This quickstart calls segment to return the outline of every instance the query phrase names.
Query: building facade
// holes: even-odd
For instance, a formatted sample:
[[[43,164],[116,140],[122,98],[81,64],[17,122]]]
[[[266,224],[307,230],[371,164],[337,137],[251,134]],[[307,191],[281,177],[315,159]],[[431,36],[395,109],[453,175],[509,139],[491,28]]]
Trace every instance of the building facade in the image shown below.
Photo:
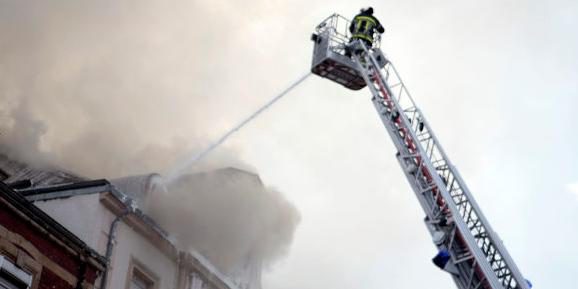
[[[98,277],[103,271],[105,267],[105,259],[75,235],[37,207],[32,204],[4,183],[0,181],[0,289],[92,289]]]
[[[201,256],[190,252],[180,252],[169,238],[168,234],[150,218],[141,211],[133,199],[106,180],[95,180],[35,188],[21,189],[20,193],[77,235],[98,253],[104,255],[107,261],[108,268],[97,281],[96,288],[103,289],[187,289],[191,288],[214,289],[235,289],[234,285],[205,259]]]
[[[157,174],[128,177],[111,181],[105,180],[89,180],[61,170],[37,169],[0,154],[0,179],[13,184],[18,193],[75,235],[92,250],[104,258],[104,266],[101,274],[93,281],[93,289],[260,289],[260,265],[257,269],[246,270],[245,266],[230,275],[223,274],[206,258],[193,250],[184,252],[179,250],[167,232],[141,210],[147,207],[147,196],[166,189]],[[251,275],[248,280],[245,275]]]

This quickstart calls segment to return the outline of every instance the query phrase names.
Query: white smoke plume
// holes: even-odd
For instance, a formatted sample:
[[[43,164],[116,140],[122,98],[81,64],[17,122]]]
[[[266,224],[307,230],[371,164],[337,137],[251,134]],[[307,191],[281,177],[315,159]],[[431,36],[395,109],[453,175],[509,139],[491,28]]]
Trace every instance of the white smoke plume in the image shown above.
[[[226,273],[234,273],[245,266],[267,266],[286,253],[299,219],[297,211],[278,191],[264,186],[258,176],[247,172],[231,168],[226,168],[209,172],[182,176],[169,185],[167,194],[152,194],[149,201],[151,214],[174,235],[180,246],[186,249],[195,249],[210,259],[215,265]]]
[[[0,5],[0,118],[0,130],[5,139],[11,138],[11,153],[36,159],[40,156],[49,158],[51,162],[91,177],[110,177],[166,170],[183,154],[197,148],[199,151],[233,124],[258,107],[268,95],[278,92],[279,87],[270,87],[254,77],[267,68],[253,65],[259,57],[268,58],[274,52],[253,53],[258,45],[251,40],[262,32],[260,27],[248,19],[264,16],[269,5],[267,1],[255,1],[249,10],[235,1],[212,1],[208,3],[184,1],[82,1],[3,1]],[[22,122],[35,123],[30,127]]]
[[[258,73],[265,68],[252,65],[258,57],[271,58],[272,53],[264,49],[260,55],[245,53],[256,49],[253,39],[262,32],[260,26],[248,20],[266,15],[272,4],[267,1],[255,1],[250,8],[238,1],[131,1],[119,0],[89,1],[9,1],[0,2],[0,143],[3,153],[38,166],[56,166],[89,178],[110,178],[154,172],[163,173],[191,150],[200,150],[263,101],[254,92],[275,93],[279,89],[253,79],[252,72]],[[280,194],[259,185],[252,186],[241,180],[218,182],[208,176],[197,184],[186,178],[178,182],[171,188],[171,196],[163,199],[159,206],[174,215],[156,213],[166,225],[181,233],[188,224],[209,238],[201,240],[182,234],[183,238],[191,238],[216,262],[224,268],[249,250],[262,250],[258,254],[272,260],[284,252],[289,244],[298,219],[296,211]],[[240,148],[226,146],[212,153],[196,170],[231,166],[254,170],[236,157]],[[228,255],[218,256],[208,246],[209,242],[219,247],[232,245],[221,238],[240,246]],[[188,214],[195,214],[194,222],[175,222]],[[213,234],[213,226],[223,226]],[[239,221],[237,225],[227,222],[232,220]]]

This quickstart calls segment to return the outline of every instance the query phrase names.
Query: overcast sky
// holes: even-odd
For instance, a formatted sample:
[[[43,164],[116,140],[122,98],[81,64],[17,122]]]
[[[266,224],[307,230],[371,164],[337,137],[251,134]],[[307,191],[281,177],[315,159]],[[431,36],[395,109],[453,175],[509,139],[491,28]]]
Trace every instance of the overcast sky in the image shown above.
[[[24,105],[42,124],[38,146],[62,166],[95,177],[168,170],[171,161],[213,139],[310,69],[312,43],[308,40],[316,24],[334,12],[351,17],[363,6],[372,5],[386,29],[382,48],[397,67],[412,94],[523,274],[538,288],[571,288],[577,286],[578,258],[578,115],[574,112],[578,106],[578,1],[367,1],[231,1],[117,1],[0,1],[0,48],[1,120],[11,123],[10,112]],[[372,107],[368,90],[353,92],[322,78],[312,77],[236,136],[211,157],[220,158],[219,164],[228,165],[226,155],[255,169],[266,184],[284,192],[302,214],[289,255],[263,274],[265,289],[454,288],[451,279],[430,263],[436,252],[423,223],[424,214],[395,160],[395,149]],[[119,166],[119,159],[132,165]]]
[[[578,285],[574,275],[578,270],[578,188],[578,117],[574,111],[578,104],[578,4],[572,1],[380,1],[372,4],[387,30],[384,40],[384,50],[396,64],[414,97],[427,116],[446,150],[465,178],[482,208],[524,274],[538,288],[566,288]],[[259,170],[266,182],[277,186],[297,204],[303,218],[290,256],[265,277],[266,288],[453,288],[452,281],[430,263],[435,251],[422,220],[423,214],[394,157],[395,150],[373,110],[368,91],[352,92],[326,80],[315,78],[309,80],[234,141],[244,148],[243,153]],[[316,1],[286,25],[287,42],[296,50],[290,56],[280,55],[276,62],[301,62],[297,55],[309,61],[310,46],[302,38],[324,15],[334,12],[352,15],[363,2],[343,1]],[[278,64],[287,76],[294,70]],[[295,69],[294,78],[301,72]]]

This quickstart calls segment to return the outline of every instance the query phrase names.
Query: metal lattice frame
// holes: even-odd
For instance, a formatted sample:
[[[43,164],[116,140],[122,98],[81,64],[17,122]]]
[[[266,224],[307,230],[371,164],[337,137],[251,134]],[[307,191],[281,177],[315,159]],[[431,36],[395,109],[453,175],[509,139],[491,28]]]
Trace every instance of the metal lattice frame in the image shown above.
[[[331,49],[340,54],[344,54],[345,45],[350,41],[351,35],[349,28],[351,21],[344,17],[338,14],[333,14],[320,23],[315,29],[315,33],[318,35],[327,35],[329,38],[329,45]],[[381,41],[381,35],[377,32],[374,36],[373,48],[379,48]]]
[[[398,160],[422,207],[426,214],[426,224],[433,236],[437,236],[436,244],[438,248],[447,250],[451,255],[452,277],[460,289],[484,288],[489,289],[529,289],[528,285],[497,235],[492,229],[456,168],[451,163],[426,119],[413,100],[395,68],[389,61],[383,69],[379,69],[378,63],[363,44],[358,42],[364,48],[365,54],[353,56],[373,96],[372,101],[383,123],[398,150]]]

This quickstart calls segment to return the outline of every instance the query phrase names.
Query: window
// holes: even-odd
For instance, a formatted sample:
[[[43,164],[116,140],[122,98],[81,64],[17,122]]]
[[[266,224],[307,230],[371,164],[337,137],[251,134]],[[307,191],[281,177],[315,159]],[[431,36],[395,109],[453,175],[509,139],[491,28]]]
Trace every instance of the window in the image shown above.
[[[28,289],[32,281],[32,276],[24,271],[20,269],[11,262],[6,258],[0,255],[0,289]]]
[[[133,259],[131,262],[129,269],[129,276],[127,289],[157,289],[158,278],[148,270],[147,270],[145,266],[138,262]]]
[[[0,274],[0,289],[27,289],[28,287],[26,284],[10,275],[3,272],[1,273]]]
[[[133,276],[131,282],[130,289],[149,289],[153,288],[154,283],[149,280],[148,280],[139,274],[133,274]]]
[[[6,180],[9,176],[7,173],[0,169],[0,181],[2,181]]]
[[[189,289],[204,289],[203,287],[204,283],[203,281],[198,274],[194,273],[193,272],[190,276],[190,282]]]

